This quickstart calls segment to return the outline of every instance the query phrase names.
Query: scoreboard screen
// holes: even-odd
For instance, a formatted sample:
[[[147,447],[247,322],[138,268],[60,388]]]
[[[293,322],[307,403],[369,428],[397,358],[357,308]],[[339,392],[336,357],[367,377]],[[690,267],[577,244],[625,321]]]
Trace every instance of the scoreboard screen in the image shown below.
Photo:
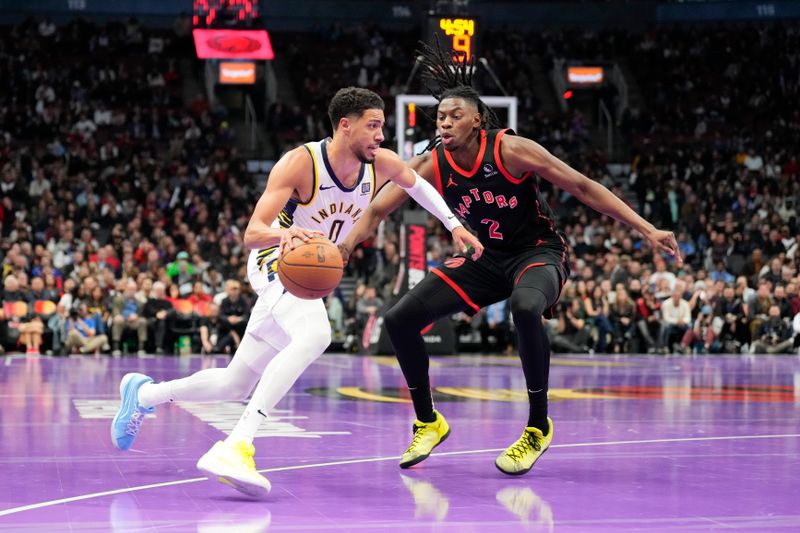
[[[468,61],[477,54],[478,31],[478,21],[474,18],[439,16],[431,16],[429,20],[428,42],[434,43],[437,39],[445,51],[449,50],[454,57],[458,57],[463,61]]]
[[[259,0],[193,0],[193,26],[198,27],[218,27],[223,26],[234,27],[238,24],[246,26],[259,16]]]

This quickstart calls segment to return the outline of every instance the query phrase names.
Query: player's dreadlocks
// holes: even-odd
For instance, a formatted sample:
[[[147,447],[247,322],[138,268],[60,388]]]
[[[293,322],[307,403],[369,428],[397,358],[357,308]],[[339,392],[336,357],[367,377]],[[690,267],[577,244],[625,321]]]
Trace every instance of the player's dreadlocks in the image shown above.
[[[481,100],[479,95],[472,85],[472,74],[474,70],[474,55],[469,61],[461,60],[450,53],[443,51],[437,37],[435,44],[435,48],[422,42],[416,54],[420,59],[423,70],[423,82],[430,93],[439,102],[448,98],[461,98],[470,102],[476,106],[481,117],[481,129],[492,129],[500,127],[500,122],[495,112]],[[442,141],[438,134],[426,147],[424,152],[432,149]]]

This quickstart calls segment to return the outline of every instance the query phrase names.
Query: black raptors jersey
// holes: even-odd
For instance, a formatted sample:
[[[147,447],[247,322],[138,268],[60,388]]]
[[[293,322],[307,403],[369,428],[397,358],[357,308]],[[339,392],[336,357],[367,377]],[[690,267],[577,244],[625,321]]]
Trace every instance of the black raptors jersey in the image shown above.
[[[530,172],[520,177],[514,177],[503,166],[500,156],[500,142],[505,134],[515,134],[511,129],[481,131],[479,152],[473,167],[468,170],[459,168],[447,150],[440,146],[434,148],[432,155],[437,187],[451,209],[476,231],[480,240],[486,248],[507,252],[547,248],[566,257],[566,244],[560,233],[556,230],[552,211],[540,194],[535,176]]]

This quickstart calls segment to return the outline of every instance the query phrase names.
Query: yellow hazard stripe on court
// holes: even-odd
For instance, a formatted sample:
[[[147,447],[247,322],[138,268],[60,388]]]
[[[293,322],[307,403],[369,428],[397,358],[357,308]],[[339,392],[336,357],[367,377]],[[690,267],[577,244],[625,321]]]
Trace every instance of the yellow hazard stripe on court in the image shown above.
[[[527,402],[527,393],[508,389],[485,389],[466,387],[436,387],[435,391],[439,393],[451,396],[473,399],[489,401],[518,402]]]
[[[411,400],[371,393],[364,391],[357,387],[338,387],[336,392],[344,396],[363,400],[376,401],[394,403],[411,403]]]
[[[378,364],[395,368],[399,368],[399,364],[395,356],[370,356],[371,360]],[[442,362],[437,360],[430,360],[430,368],[439,368],[444,366]]]

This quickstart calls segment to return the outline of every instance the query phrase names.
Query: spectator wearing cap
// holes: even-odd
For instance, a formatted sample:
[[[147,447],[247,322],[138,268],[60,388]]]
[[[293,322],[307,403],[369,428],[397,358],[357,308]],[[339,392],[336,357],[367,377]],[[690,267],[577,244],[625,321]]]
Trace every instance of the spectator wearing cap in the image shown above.
[[[176,260],[167,265],[166,272],[172,282],[178,285],[181,295],[185,296],[192,292],[192,281],[197,271],[196,266],[189,262],[189,253],[185,251],[181,251],[176,255]]]

